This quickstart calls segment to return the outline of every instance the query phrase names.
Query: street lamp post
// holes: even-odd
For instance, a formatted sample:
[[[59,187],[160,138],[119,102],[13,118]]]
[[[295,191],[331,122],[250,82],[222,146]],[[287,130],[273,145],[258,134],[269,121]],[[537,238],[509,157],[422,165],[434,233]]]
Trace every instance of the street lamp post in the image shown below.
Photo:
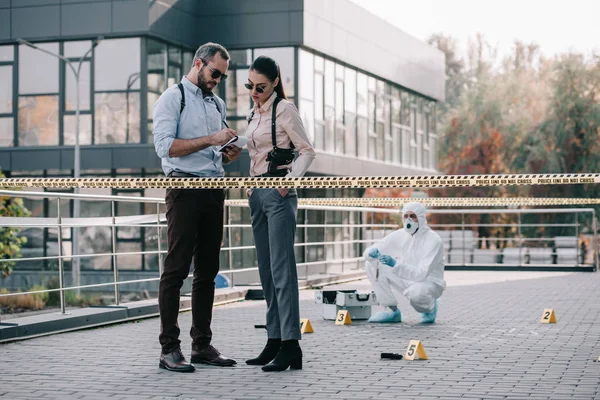
[[[80,74],[82,65],[84,60],[100,42],[104,38],[100,36],[93,41],[90,48],[79,60],[76,68],[71,60],[66,57],[49,51],[39,47],[34,44],[23,39],[17,39],[18,44],[26,45],[32,48],[40,51],[64,61],[70,68],[74,74],[76,86],[76,118],[75,135],[74,158],[74,178],[80,178],[80,165],[81,161],[80,152],[79,134],[80,126]],[[78,257],[72,257],[72,277],[74,286],[80,286],[80,260]],[[79,228],[74,226],[72,241],[72,255],[77,256],[79,253]],[[80,214],[80,201],[76,197],[73,204],[73,218],[79,218]],[[79,188],[75,188],[74,192],[79,194]],[[79,294],[79,288],[75,291]]]

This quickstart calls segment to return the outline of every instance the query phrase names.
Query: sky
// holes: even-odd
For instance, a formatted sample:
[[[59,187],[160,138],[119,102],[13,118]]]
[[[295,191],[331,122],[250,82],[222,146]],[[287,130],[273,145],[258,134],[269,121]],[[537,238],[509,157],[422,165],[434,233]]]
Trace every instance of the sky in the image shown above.
[[[594,51],[600,55],[600,0],[571,0],[567,1],[555,0],[507,0],[501,1],[479,0],[350,0],[414,37],[424,41],[432,34],[442,32],[457,37],[461,52],[465,52],[467,40],[480,31],[492,45],[497,46],[500,57],[510,54],[515,38],[527,43],[534,42],[540,45],[542,53],[547,56],[551,56],[572,50],[589,55]]]

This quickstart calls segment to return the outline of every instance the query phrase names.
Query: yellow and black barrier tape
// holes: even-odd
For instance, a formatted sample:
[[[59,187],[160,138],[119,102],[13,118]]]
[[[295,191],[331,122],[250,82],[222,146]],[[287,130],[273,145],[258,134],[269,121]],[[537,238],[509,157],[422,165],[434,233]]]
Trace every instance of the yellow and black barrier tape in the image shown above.
[[[381,176],[365,177],[361,176],[341,177],[336,176],[308,177],[259,178],[241,177],[213,178],[169,178],[165,177],[147,178],[7,178],[0,179],[0,188],[21,187],[68,188],[112,188],[129,189],[152,188],[222,188],[226,189],[271,188],[324,188],[421,188],[502,186],[588,184],[600,183],[600,173],[583,173],[579,174],[513,174],[491,175],[440,175],[418,176]]]
[[[302,198],[298,199],[298,204],[302,205],[323,206],[360,207],[383,207],[398,208],[410,202],[419,202],[424,205],[430,207],[496,207],[519,206],[551,206],[596,205],[600,204],[600,198],[548,198],[514,197],[506,198],[502,197],[496,198],[478,198],[474,197],[464,198],[452,198],[445,197],[441,198]],[[231,199],[226,201],[226,205],[247,205],[247,200],[243,199]]]

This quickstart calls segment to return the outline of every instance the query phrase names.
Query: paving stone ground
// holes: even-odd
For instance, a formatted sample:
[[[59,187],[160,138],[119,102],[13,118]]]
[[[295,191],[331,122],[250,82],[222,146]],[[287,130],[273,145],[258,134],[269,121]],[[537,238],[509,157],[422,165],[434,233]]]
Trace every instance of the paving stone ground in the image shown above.
[[[214,308],[214,345],[226,355],[238,359],[238,366],[231,368],[199,366],[194,374],[178,374],[159,369],[158,318],[63,334],[0,345],[0,398],[19,399],[339,399],[456,399],[600,399],[600,342],[600,273],[543,274],[447,272],[449,286],[441,299],[437,323],[429,326],[419,325],[417,313],[402,300],[403,323],[394,325],[375,325],[356,320],[351,326],[337,326],[323,318],[312,291],[302,291],[301,315],[311,320],[315,333],[305,335],[301,344],[305,355],[303,370],[264,374],[259,367],[248,366],[243,362],[260,351],[266,339],[266,331],[253,329],[253,325],[264,323],[264,301],[242,302]],[[380,360],[380,352],[404,353],[410,339],[422,340],[430,360]],[[540,324],[540,319],[544,308],[555,308],[558,320],[557,324]],[[192,314],[184,313],[179,316],[182,331],[188,333]],[[184,335],[182,349],[189,355],[190,339]],[[369,286],[363,281],[343,286],[365,289]]]

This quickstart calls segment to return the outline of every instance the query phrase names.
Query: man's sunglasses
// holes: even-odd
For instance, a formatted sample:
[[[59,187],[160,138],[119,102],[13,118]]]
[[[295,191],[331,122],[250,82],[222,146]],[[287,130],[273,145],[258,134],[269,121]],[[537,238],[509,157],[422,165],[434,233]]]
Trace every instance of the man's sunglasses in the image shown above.
[[[256,88],[256,92],[260,94],[264,93],[265,89],[264,87],[259,87],[257,86]],[[254,87],[254,85],[247,83],[244,85],[248,90],[252,91]]]
[[[205,65],[212,71],[211,75],[212,79],[216,79],[221,78],[221,81],[223,81],[227,79],[227,74],[222,73],[221,71],[213,68],[208,65],[208,63],[203,60],[202,60],[204,64]]]

